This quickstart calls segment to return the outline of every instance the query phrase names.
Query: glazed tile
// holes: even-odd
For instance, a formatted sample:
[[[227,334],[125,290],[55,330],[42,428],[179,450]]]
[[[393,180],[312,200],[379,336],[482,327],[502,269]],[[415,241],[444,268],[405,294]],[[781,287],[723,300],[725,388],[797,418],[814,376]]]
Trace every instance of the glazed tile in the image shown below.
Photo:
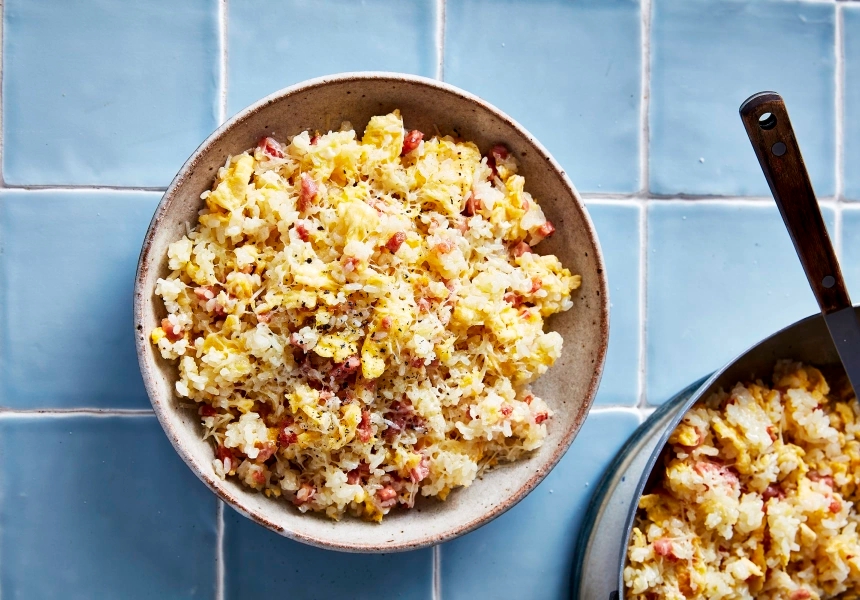
[[[166,186],[194,149],[217,127],[218,71],[217,0],[126,2],[119,0],[6,0],[4,4],[3,67],[3,177],[10,184],[89,184],[127,186]]]
[[[483,97],[505,111],[531,131],[549,150],[568,172],[580,191],[631,192],[639,188],[640,71],[641,67],[639,3],[633,0],[589,0],[574,3],[561,0],[543,0],[539,2],[494,2],[490,0],[449,0],[446,5],[444,80]]]
[[[291,598],[323,599],[346,598],[353,600],[388,598],[400,598],[410,600],[430,600],[432,596],[432,572],[433,550],[429,549],[393,554],[350,554],[319,549],[287,539],[260,526],[231,509],[225,507],[225,558],[226,568],[225,600],[287,596]]]
[[[844,195],[851,200],[860,200],[860,174],[856,167],[860,162],[860,5],[845,2],[843,8],[844,71],[844,168]]]
[[[177,598],[214,598],[216,532],[216,499],[179,459],[153,416],[139,417],[111,417],[7,418],[0,420],[0,566],[0,593],[8,599]]]
[[[634,406],[638,401],[639,343],[640,322],[639,303],[640,272],[639,267],[640,241],[639,225],[641,209],[637,206],[624,204],[590,203],[587,208],[597,230],[606,266],[610,296],[610,337],[606,362],[600,387],[595,401],[595,405],[619,405]]]
[[[435,34],[435,0],[416,0],[409,2],[388,2],[380,0],[314,2],[305,0],[287,0],[275,3],[262,0],[229,2],[228,55],[228,114],[233,114],[248,105],[275,91],[307,79],[347,71],[396,71],[433,77],[436,67]]]
[[[840,256],[840,264],[847,287],[855,305],[860,303],[860,208],[852,207],[843,209],[842,216],[842,246]]]
[[[478,530],[444,545],[441,550],[442,598],[449,600],[488,598],[500,600],[527,598],[531,600],[568,598],[573,554],[582,517],[605,468],[640,422],[634,412],[610,411],[590,414],[571,448],[556,467],[534,491],[510,511]]]
[[[656,194],[768,195],[768,188],[737,112],[744,99],[759,91],[775,90],[784,97],[817,193],[822,197],[834,194],[834,80],[834,49],[835,7],[833,3],[807,2],[762,2],[755,0],[654,0],[652,5],[650,127],[650,189]]]
[[[647,288],[647,396],[649,404],[660,404],[687,385],[718,368],[764,337],[818,310],[817,306],[776,206],[770,202],[741,205],[717,202],[713,203],[665,201],[653,203],[648,209]],[[834,212],[825,206],[822,210],[829,229],[833,230]]]
[[[132,293],[138,255],[147,228],[159,198],[158,193],[87,191],[0,191],[0,342],[4,351],[0,355],[0,405],[21,409],[86,407],[149,408],[136,357],[132,320]]]

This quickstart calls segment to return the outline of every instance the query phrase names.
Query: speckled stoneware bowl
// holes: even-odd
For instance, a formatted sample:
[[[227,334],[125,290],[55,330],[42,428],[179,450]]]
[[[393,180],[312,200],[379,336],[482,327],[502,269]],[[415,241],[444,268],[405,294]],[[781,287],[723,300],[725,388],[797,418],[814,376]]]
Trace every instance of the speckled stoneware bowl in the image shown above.
[[[137,350],[143,378],[157,417],[179,454],[201,480],[231,506],[255,521],[283,535],[316,546],[355,552],[384,552],[408,550],[443,542],[477,528],[514,506],[546,476],[568,448],[585,419],[597,389],[605,357],[608,335],[608,300],[606,279],[598,240],[578,193],[559,165],[536,139],[509,117],[477,97],[444,83],[419,77],[385,73],[354,73],[316,79],[282,90],[245,109],[224,124],[195,151],[176,176],[158,206],[144,242],[136,278],[134,308]],[[393,510],[380,525],[346,517],[338,523],[310,513],[302,514],[284,499],[270,499],[239,484],[233,479],[221,480],[212,471],[213,447],[201,439],[202,430],[196,412],[180,408],[174,390],[177,368],[162,359],[149,341],[149,333],[167,313],[154,292],[156,280],[168,274],[166,255],[168,244],[183,236],[187,222],[193,225],[203,204],[199,195],[210,187],[216,172],[228,156],[252,148],[263,134],[283,139],[307,129],[327,131],[348,119],[360,134],[371,116],[388,112],[399,107],[407,128],[456,135],[475,142],[485,154],[494,144],[504,143],[516,156],[528,190],[539,202],[558,232],[539,246],[540,253],[555,253],[571,271],[582,275],[582,287],[573,294],[574,308],[551,318],[547,326],[564,336],[564,352],[555,365],[533,387],[554,411],[545,445],[530,458],[492,470],[468,488],[454,490],[445,502],[421,498],[413,510]]]

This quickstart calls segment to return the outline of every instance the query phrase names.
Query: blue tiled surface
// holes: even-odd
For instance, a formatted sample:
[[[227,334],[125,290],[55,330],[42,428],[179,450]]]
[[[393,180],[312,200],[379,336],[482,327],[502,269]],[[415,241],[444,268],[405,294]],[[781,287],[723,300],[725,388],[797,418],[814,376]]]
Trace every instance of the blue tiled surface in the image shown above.
[[[605,467],[640,422],[633,412],[613,411],[590,415],[571,448],[556,468],[529,496],[508,512],[477,531],[442,546],[441,555],[442,579],[442,597],[448,600],[491,598],[500,600],[528,598],[532,600],[567,598],[574,547],[582,516]]]
[[[292,598],[567,598],[570,558],[584,508],[606,464],[638,424],[639,375],[644,372],[645,400],[656,405],[769,333],[817,309],[773,203],[743,200],[769,194],[736,112],[743,98],[769,87],[784,94],[818,195],[860,200],[860,10],[848,2],[780,0],[651,0],[645,15],[636,0],[359,0],[208,0],[123,2],[119,0],[4,0],[3,10],[0,214],[0,598],[244,598],[288,595]],[[219,578],[216,501],[179,460],[152,415],[129,415],[149,408],[137,366],[132,335],[131,290],[141,241],[160,193],[140,189],[165,187],[192,150],[218,125],[220,119],[273,91],[310,77],[348,70],[394,70],[436,77],[441,57],[443,79],[482,96],[519,120],[548,147],[586,198],[603,247],[612,303],[610,349],[596,405],[570,452],[535,492],[498,520],[439,549],[441,570],[436,573],[433,550],[382,556],[339,554],[306,547],[273,534],[224,508],[223,579]],[[841,241],[843,268],[851,291],[860,298],[860,206],[828,203],[824,216]],[[666,200],[663,195],[726,196],[726,201]],[[844,111],[837,111],[836,76],[844,71]],[[640,259],[645,253],[645,306],[640,305]],[[834,48],[837,18],[843,19],[843,49]],[[844,143],[842,174],[834,166],[838,143]]]
[[[843,29],[845,68],[844,99],[844,144],[844,193],[847,198],[854,200],[860,200],[860,171],[856,168],[860,161],[860,5],[848,5],[843,8]]]
[[[638,389],[640,322],[639,311],[639,283],[640,227],[641,211],[638,206],[601,203],[588,205],[588,210],[597,230],[606,265],[610,288],[611,322],[609,347],[602,382],[594,404],[601,405],[635,406],[639,400]]]
[[[7,184],[77,184],[166,186],[183,162],[217,124],[218,46],[216,0],[126,2],[121,0],[5,0],[4,7],[3,58],[3,175]]]
[[[818,310],[788,235],[776,208],[771,202],[746,205],[669,201],[651,205],[648,210],[647,299],[647,396],[650,404],[659,404],[696,379],[713,371],[763,337]],[[829,229],[833,230],[834,212],[826,208],[822,210]]]
[[[413,0],[409,2],[393,2],[382,0],[332,0],[325,2],[306,0],[289,0],[278,2],[263,0],[244,0],[229,3],[228,114],[232,114],[270,93],[303,80],[344,71],[371,70],[407,72],[432,77],[436,69],[434,0]]]
[[[449,0],[446,5],[447,16],[444,76],[446,81],[477,93],[510,114],[542,141],[567,170],[580,191],[632,192],[639,188],[640,14],[638,2],[631,0],[587,0],[580,2],[541,0],[537,2],[477,0]]]
[[[13,418],[0,421],[0,557],[0,588],[5,599],[67,599],[122,598],[127,600],[161,598],[213,598],[215,581],[216,529],[216,502],[213,495],[191,474],[168,443],[154,416],[126,418],[100,417]]]
[[[738,115],[738,107],[749,95],[764,90],[775,90],[784,96],[815,188],[819,195],[834,194],[834,60],[835,7],[834,3],[762,2],[755,0],[654,0],[651,53],[650,158],[650,189],[657,194],[768,195],[768,189]]]
[[[132,324],[132,296],[134,273],[143,238],[160,195],[146,192],[68,191],[4,191],[0,193],[0,342],[4,351],[0,355],[0,405],[20,409],[92,407],[107,408],[149,408],[137,363]]]
[[[350,554],[317,549],[292,541],[260,527],[227,507],[225,511],[225,562],[229,566],[226,572],[225,600],[238,600],[246,598],[286,597],[293,598],[322,599],[347,598],[357,600],[375,600],[385,597],[413,600],[428,600],[432,598],[433,574],[433,550],[429,549],[386,555]]]

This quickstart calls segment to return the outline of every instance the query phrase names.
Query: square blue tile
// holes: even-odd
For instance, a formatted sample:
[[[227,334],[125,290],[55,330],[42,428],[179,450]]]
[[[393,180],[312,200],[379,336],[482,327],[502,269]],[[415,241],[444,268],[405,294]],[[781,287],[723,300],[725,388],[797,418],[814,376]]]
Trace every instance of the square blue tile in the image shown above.
[[[739,105],[749,96],[762,90],[775,90],[784,97],[818,196],[834,195],[835,167],[834,51],[835,7],[834,3],[766,2],[755,0],[654,0],[651,35],[650,190],[656,194],[769,195],[768,188],[738,114]]]
[[[659,404],[699,378],[717,369],[756,342],[799,319],[819,311],[778,210],[773,203],[740,204],[664,201],[651,204],[647,212],[648,223],[647,347],[647,397],[650,404]],[[832,232],[834,224],[834,211],[823,206],[824,219]]]
[[[640,422],[634,412],[611,411],[590,414],[571,448],[556,467],[534,491],[510,511],[476,531],[442,546],[441,557],[442,587],[441,597],[447,600],[470,600],[488,598],[499,600],[517,599],[542,600],[568,598],[573,556],[582,517],[605,468]]]
[[[132,311],[134,276],[142,242],[159,197],[157,193],[101,191],[1,191],[0,196],[0,344],[0,405],[19,409],[88,407],[149,408],[137,361],[134,341]]]
[[[845,208],[842,213],[842,246],[840,258],[840,265],[854,305],[860,303],[860,208]]]
[[[8,184],[92,184],[134,186],[166,186],[190,154],[217,125],[219,56],[216,0],[126,2],[119,0],[7,0],[4,4],[3,67],[3,123],[4,139],[3,176]]]
[[[233,114],[248,105],[277,90],[307,79],[347,71],[396,71],[433,77],[436,69],[435,33],[436,17],[434,0],[414,0],[407,2],[391,2],[383,0],[331,0],[324,2],[309,0],[283,0],[275,3],[265,0],[229,1],[228,52],[228,113]]]
[[[612,203],[588,203],[588,211],[596,227],[600,242],[609,284],[611,313],[610,318],[610,340],[604,372],[595,402],[596,405],[612,405],[635,406],[638,401],[638,384],[640,337],[639,295],[640,279],[639,257],[640,253],[640,229],[641,209],[636,205]]]
[[[62,598],[66,600],[101,598],[145,599],[160,598],[214,598],[216,537],[216,499],[175,454],[154,416],[137,417],[7,417],[0,421],[0,594],[4,598]]]
[[[269,598],[377,600],[384,598],[415,600],[428,600],[432,598],[433,574],[433,549],[426,549],[394,554],[350,554],[319,549],[287,539],[264,528],[229,508],[225,508],[225,559],[226,565],[225,600],[242,600],[248,598]]]
[[[844,195],[851,200],[860,200],[860,173],[856,167],[860,162],[860,6],[845,2],[843,7],[844,73]]]
[[[444,79],[479,95],[505,111],[531,131],[556,157],[581,191],[632,192],[639,188],[639,158],[641,43],[639,2],[632,0],[588,0],[577,2],[550,0],[531,2],[480,0],[447,0],[446,16]]]

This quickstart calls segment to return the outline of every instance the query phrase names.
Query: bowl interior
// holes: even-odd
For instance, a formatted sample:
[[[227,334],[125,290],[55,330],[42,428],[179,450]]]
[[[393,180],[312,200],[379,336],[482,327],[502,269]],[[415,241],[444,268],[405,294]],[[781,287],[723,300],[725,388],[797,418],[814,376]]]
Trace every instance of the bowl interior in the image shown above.
[[[316,545],[350,551],[406,550],[443,541],[472,529],[510,508],[541,480],[561,457],[583,422],[597,388],[605,354],[608,332],[608,298],[599,244],[578,195],[558,165],[530,135],[505,115],[474,97],[447,85],[421,78],[387,74],[355,74],[317,80],[278,92],[239,114],[204,142],[176,177],[158,207],[144,243],[135,287],[135,324],[139,360],[149,395],[164,429],[184,460],[208,486],[241,512],[279,533]],[[516,155],[529,192],[535,195],[558,232],[538,248],[541,253],[555,253],[571,271],[582,275],[582,287],[573,294],[574,308],[551,319],[548,326],[564,336],[564,352],[553,368],[533,386],[556,413],[549,422],[549,435],[543,447],[531,458],[492,470],[468,488],[455,490],[445,502],[425,500],[410,511],[392,511],[380,525],[349,518],[338,522],[299,512],[283,500],[271,500],[230,480],[223,481],[215,477],[211,467],[212,447],[202,440],[197,415],[179,407],[173,391],[177,370],[156,353],[147,336],[166,314],[160,300],[153,295],[157,278],[167,276],[166,247],[184,234],[186,224],[194,225],[203,202],[199,199],[229,155],[239,153],[255,145],[264,134],[281,140],[307,129],[327,131],[348,120],[360,134],[371,116],[400,108],[407,128],[458,136],[475,142],[485,154],[494,144],[503,143]]]

